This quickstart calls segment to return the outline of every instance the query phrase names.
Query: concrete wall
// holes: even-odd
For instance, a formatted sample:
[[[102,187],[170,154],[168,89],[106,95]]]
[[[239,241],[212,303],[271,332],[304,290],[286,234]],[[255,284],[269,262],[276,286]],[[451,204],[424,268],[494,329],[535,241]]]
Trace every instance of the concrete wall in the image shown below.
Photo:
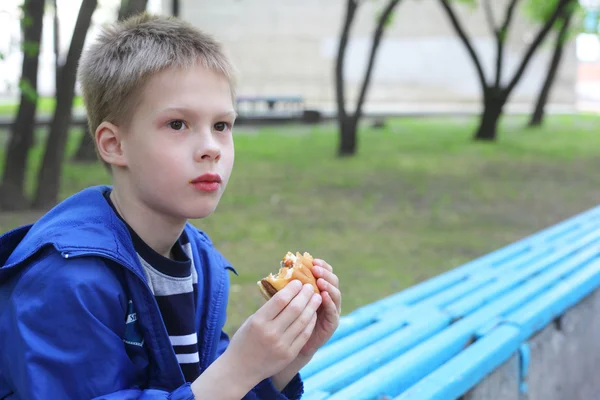
[[[217,36],[227,47],[240,71],[241,83],[240,94],[289,95],[301,95],[306,97],[310,106],[333,109],[334,99],[333,74],[337,42],[345,7],[345,0],[307,0],[300,2],[284,0],[255,0],[251,1],[229,0],[182,0],[181,16],[201,28]],[[434,108],[440,104],[458,103],[468,107],[479,106],[480,88],[473,65],[462,44],[457,38],[437,0],[403,0],[397,10],[393,25],[387,33],[378,55],[374,79],[368,98],[371,109]],[[381,1],[368,1],[360,7],[353,31],[347,57],[346,74],[350,97],[355,98],[362,77],[370,44],[370,38]],[[491,81],[495,57],[495,45],[481,10],[460,6],[457,10],[469,33]],[[527,45],[538,28],[527,22],[519,11],[510,31],[505,57],[504,80],[513,73]],[[529,107],[540,86],[551,51],[548,43],[534,59],[512,98],[512,104]],[[577,61],[574,44],[570,43],[551,98],[552,103],[570,106],[575,105]],[[497,21],[503,17],[506,0],[493,1]],[[170,9],[170,0],[162,0],[165,13]]]
[[[547,326],[529,340],[530,356],[527,374],[524,381],[527,390],[522,394],[519,390],[521,379],[520,355],[516,354],[463,397],[465,400],[600,400],[600,317],[600,290],[597,291],[572,308],[554,323]]]

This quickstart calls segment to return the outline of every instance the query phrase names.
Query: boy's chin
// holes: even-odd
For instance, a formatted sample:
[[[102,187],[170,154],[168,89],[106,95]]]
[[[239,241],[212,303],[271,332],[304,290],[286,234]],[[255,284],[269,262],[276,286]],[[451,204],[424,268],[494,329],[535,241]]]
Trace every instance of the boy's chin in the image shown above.
[[[188,219],[200,219],[205,218],[211,215],[216,209],[216,204],[214,207],[204,206],[206,207],[197,208],[190,210],[186,213]]]

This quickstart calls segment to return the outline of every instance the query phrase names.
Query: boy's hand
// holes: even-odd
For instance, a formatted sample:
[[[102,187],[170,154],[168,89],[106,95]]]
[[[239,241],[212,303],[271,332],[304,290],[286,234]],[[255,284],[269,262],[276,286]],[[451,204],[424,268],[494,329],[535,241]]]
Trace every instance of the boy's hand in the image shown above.
[[[339,278],[334,274],[333,269],[328,263],[320,259],[313,260],[314,265],[312,269],[313,274],[317,279],[317,286],[321,291],[322,301],[322,305],[317,312],[317,320],[316,325],[309,340],[301,350],[300,354],[305,357],[312,357],[318,349],[324,345],[331,337],[339,325],[339,321],[341,312],[341,293],[339,289]]]
[[[322,304],[317,313],[317,318],[316,325],[308,342],[304,345],[297,358],[284,369],[280,372],[272,377],[275,387],[282,390],[301,369],[308,364],[318,349],[324,345],[331,337],[339,325],[339,320],[341,312],[341,293],[339,289],[339,279],[333,272],[333,268],[323,260],[315,259],[313,263],[312,273],[317,279],[317,286],[321,290]]]
[[[242,325],[233,337],[224,355],[231,360],[231,367],[235,369],[235,378],[247,378],[251,388],[264,379],[270,377],[279,372],[291,363],[296,358],[311,336],[317,320],[316,312],[322,301],[322,296],[314,293],[312,285],[302,285],[300,281],[295,280],[279,291]]]

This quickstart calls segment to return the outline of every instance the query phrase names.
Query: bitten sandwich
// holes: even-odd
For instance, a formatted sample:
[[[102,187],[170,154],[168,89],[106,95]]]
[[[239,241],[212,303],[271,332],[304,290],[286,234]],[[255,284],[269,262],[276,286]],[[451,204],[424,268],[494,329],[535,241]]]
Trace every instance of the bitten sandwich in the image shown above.
[[[257,282],[259,288],[263,296],[268,300],[280,290],[284,288],[287,284],[293,280],[298,279],[304,284],[309,284],[313,285],[315,293],[320,293],[316,284],[316,280],[311,271],[313,264],[313,257],[305,251],[304,254],[287,252],[287,253],[280,263],[280,267],[279,272],[275,275],[271,274]]]

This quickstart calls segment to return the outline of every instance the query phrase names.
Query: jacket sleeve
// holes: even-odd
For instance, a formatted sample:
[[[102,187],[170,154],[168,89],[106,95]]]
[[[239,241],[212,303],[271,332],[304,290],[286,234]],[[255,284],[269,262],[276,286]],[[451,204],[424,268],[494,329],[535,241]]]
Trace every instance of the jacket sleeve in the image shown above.
[[[304,390],[304,386],[299,374],[298,373],[282,391],[275,388],[270,378],[264,380],[254,387],[252,391],[247,394],[242,400],[297,400],[302,397]],[[226,349],[229,343],[229,336],[222,330],[218,348],[218,356],[222,355]]]
[[[23,272],[10,297],[0,318],[0,369],[5,373],[15,399],[41,399],[54,398],[123,400],[128,399],[194,399],[189,385],[184,385],[171,393],[160,390],[141,390],[139,372],[126,352],[123,341],[127,300],[118,274],[100,259],[84,258],[66,260],[52,250],[49,255]]]

